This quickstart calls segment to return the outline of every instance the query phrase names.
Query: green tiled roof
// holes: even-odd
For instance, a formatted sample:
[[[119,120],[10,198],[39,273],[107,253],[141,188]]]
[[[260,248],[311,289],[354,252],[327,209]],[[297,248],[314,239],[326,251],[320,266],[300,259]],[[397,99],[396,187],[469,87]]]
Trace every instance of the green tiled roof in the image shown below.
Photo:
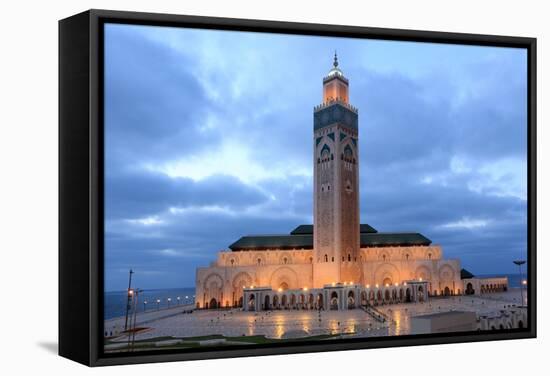
[[[307,225],[301,225],[297,226],[294,230],[292,230],[290,234],[292,235],[296,235],[313,234],[313,225],[309,224]],[[368,224],[360,224],[360,232],[363,233],[375,233],[378,231]]]
[[[361,234],[361,247],[378,246],[407,246],[422,245],[426,246],[431,244],[431,240],[419,233],[391,233],[381,233]]]
[[[313,249],[313,235],[308,234],[306,235],[268,235],[244,236],[228,247],[234,251],[257,249],[259,250],[272,249]]]
[[[466,269],[462,268],[460,272],[461,278],[462,279],[469,279],[474,278],[474,275]]]
[[[309,233],[298,234],[297,231],[308,231],[307,226],[314,227],[311,225],[302,225],[295,229],[293,235],[268,235],[246,236],[242,237],[237,241],[228,247],[233,251],[260,250],[273,249],[284,250],[295,249],[299,250],[304,249],[313,249],[313,234]],[[362,233],[360,238],[361,247],[405,246],[409,246],[422,245],[426,246],[431,244],[431,240],[418,233]]]

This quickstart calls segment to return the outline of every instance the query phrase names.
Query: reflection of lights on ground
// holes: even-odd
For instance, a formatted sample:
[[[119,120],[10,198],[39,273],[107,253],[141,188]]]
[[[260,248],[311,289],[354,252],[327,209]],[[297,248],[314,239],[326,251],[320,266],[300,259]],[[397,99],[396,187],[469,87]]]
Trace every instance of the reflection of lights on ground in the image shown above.
[[[392,318],[392,322],[386,330],[385,325],[374,320],[361,309],[341,311],[291,310],[276,311],[244,312],[237,309],[224,311],[210,310],[195,311],[192,315],[178,315],[154,321],[150,323],[151,330],[137,335],[135,340],[164,336],[195,336],[215,334],[230,336],[255,335],[265,335],[271,338],[281,338],[285,333],[305,331],[311,335],[326,334],[339,334],[363,336],[394,335],[407,335],[410,330],[410,317],[433,312],[443,312],[453,310],[475,311],[479,314],[487,314],[505,309],[505,306],[521,302],[520,292],[518,288],[510,294],[494,294],[482,296],[458,296],[446,298],[434,298],[425,303],[412,303],[378,306],[378,308]]]
[[[399,310],[393,312],[393,317],[395,328],[394,327],[395,332],[395,335],[398,335],[402,334],[402,327],[403,315],[401,311]]]

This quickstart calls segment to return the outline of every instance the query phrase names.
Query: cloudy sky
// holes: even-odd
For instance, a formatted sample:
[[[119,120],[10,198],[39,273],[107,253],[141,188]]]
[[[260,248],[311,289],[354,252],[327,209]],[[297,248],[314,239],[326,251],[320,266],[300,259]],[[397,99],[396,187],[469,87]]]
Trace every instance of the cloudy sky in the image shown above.
[[[463,266],[475,274],[516,272],[512,260],[526,257],[526,120],[526,51],[517,49],[202,30],[107,24],[105,32],[105,206],[105,290],[124,290],[130,268],[134,268],[136,285],[142,288],[193,287],[195,267],[208,265],[220,251],[245,234],[287,233],[299,224],[312,223],[312,193],[313,107],[321,102],[322,78],[331,67],[334,50],[338,51],[340,66],[350,81],[350,102],[359,109],[361,221],[381,231],[419,231],[443,247],[445,258],[460,258]]]

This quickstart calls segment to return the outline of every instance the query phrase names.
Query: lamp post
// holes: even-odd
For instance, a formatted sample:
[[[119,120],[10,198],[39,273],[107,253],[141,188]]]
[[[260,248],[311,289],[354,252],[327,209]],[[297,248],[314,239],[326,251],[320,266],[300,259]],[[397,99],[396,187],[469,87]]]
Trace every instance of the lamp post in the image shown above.
[[[168,307],[170,307],[171,302],[171,298],[169,298],[171,297],[167,298]]]
[[[520,276],[520,285],[521,301],[522,306],[524,303],[523,284],[522,265],[526,263],[526,261],[524,260],[516,260],[512,262],[517,265],[518,265]]]
[[[145,313],[146,309],[146,306],[148,302],[146,301],[143,302],[144,309],[143,309]]]
[[[160,308],[160,299],[158,299],[156,300],[157,306],[157,310],[161,309]]]
[[[131,290],[131,286],[132,274],[134,273],[132,269],[130,269],[129,272],[129,282],[127,292],[127,302],[126,306],[125,323],[125,331],[127,330],[128,324],[128,318],[129,312],[131,308],[133,297],[133,291]]]
[[[128,351],[132,351],[134,346],[136,329],[137,318],[138,300],[138,296],[143,290],[137,288],[135,289],[129,289],[129,296],[131,296],[131,309],[133,310],[131,316],[129,316],[130,320],[129,321],[130,326],[127,330],[128,334]]]

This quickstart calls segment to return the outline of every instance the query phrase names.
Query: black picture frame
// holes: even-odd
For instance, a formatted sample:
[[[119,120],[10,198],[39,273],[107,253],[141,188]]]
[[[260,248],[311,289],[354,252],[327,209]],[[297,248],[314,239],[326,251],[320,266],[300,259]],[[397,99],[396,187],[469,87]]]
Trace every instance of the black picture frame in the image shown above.
[[[529,338],[536,338],[536,73],[536,39],[532,38],[332,25],[191,16],[102,10],[90,10],[59,21],[59,355],[89,366],[220,358],[406,346]],[[125,353],[117,355],[103,353],[103,136],[103,26],[105,22],[226,30],[232,30],[287,34],[313,35],[471,45],[513,47],[526,48],[528,59],[528,102],[527,134],[528,148],[528,205],[527,209],[528,241],[527,273],[528,285],[528,327],[524,329],[508,329],[494,332],[488,331],[340,340],[328,343],[308,342],[228,348],[217,347],[188,352],[174,351]]]

